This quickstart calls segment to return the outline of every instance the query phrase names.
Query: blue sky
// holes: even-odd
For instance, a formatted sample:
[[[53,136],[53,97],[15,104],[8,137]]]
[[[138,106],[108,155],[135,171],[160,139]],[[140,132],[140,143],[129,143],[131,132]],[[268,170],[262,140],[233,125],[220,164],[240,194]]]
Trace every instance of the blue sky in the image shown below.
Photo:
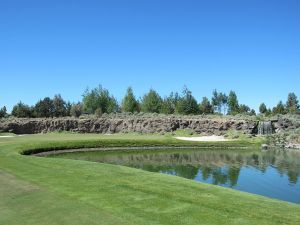
[[[210,97],[213,89],[227,92],[232,89],[238,94],[241,103],[245,103],[256,109],[261,102],[266,102],[268,106],[273,106],[280,100],[286,100],[287,92],[295,92],[300,98],[300,0],[235,0],[196,0],[172,0],[82,1],[46,1],[32,1],[0,0],[0,107],[6,105],[10,111],[12,106],[20,100],[28,104],[33,104],[41,98],[59,93],[66,99],[73,101],[81,100],[81,95],[87,86],[94,87],[100,84],[109,89],[120,101],[128,86],[132,86],[137,96],[142,96],[151,86],[163,96],[173,91],[181,91],[184,85],[188,86],[199,101],[204,96]]]

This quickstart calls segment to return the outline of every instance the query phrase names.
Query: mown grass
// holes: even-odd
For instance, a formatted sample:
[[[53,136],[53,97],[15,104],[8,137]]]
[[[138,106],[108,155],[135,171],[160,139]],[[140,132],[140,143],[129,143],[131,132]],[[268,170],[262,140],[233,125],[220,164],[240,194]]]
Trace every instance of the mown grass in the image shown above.
[[[29,148],[47,150],[62,147],[67,148],[122,145],[154,145],[172,143],[169,145],[177,145],[185,142],[175,140],[169,137],[154,135],[139,135],[135,134],[106,136],[102,135],[65,134],[28,135],[28,136],[0,139],[0,224],[114,224],[239,224],[299,224],[300,218],[300,206],[295,204],[280,201],[211,185],[199,183],[178,177],[144,171],[121,166],[57,158],[48,158],[20,155],[19,152]],[[242,141],[235,141],[236,146],[252,144],[257,145],[261,140],[253,140],[248,142]],[[212,143],[221,147],[222,143]]]
[[[251,145],[258,145],[258,142],[233,141],[223,142],[186,142],[173,139],[150,140],[144,139],[139,140],[121,139],[101,139],[99,140],[80,140],[66,141],[62,142],[56,141],[45,143],[44,142],[42,146],[34,143],[27,144],[22,146],[20,153],[26,155],[34,154],[43,152],[48,151],[71,149],[94,148],[121,147],[173,147],[191,147],[220,148],[245,147]]]
[[[27,155],[39,153],[47,151],[70,149],[92,148],[113,147],[154,147],[158,146],[163,147],[170,147],[174,146],[181,147],[226,148],[237,147],[258,147],[262,144],[264,140],[260,138],[242,138],[225,142],[193,142],[183,141],[175,139],[173,135],[169,134],[164,135],[152,134],[138,134],[134,133],[128,134],[104,135],[92,134],[64,133],[51,133],[46,135],[31,135],[30,137],[26,137],[27,141],[30,138],[37,138],[39,142],[34,141],[23,143],[23,145],[19,147],[19,152],[22,154]],[[40,142],[44,142],[41,146]]]

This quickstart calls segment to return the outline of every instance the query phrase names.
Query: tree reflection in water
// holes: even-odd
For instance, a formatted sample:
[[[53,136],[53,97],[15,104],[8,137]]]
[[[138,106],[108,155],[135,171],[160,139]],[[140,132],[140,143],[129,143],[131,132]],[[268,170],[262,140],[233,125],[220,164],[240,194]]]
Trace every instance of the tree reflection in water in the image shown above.
[[[96,156],[89,156],[91,161],[95,161],[107,163],[119,164],[142,169],[149,171],[171,174],[190,179],[196,179],[197,176],[201,175],[204,181],[211,179],[211,183],[218,185],[222,185],[226,184],[231,187],[237,185],[241,169],[244,167],[250,167],[263,173],[265,173],[269,167],[276,168],[276,169],[280,175],[287,175],[291,184],[297,184],[300,173],[300,152],[294,151],[280,151],[282,150],[264,152],[243,150],[187,150],[173,151],[168,150],[164,151],[145,151],[141,153],[136,151],[122,152],[111,152],[99,154],[95,153]]]
[[[300,151],[269,151],[263,152],[259,150],[242,149],[228,150],[196,149],[190,150],[186,149],[184,150],[175,150],[129,151],[115,152],[117,151],[105,152],[98,151],[90,152],[84,152],[68,153],[57,155],[59,157],[123,165],[138,168],[149,171],[175,175],[199,181],[233,188],[239,190],[267,196],[293,202],[300,204],[300,185],[298,181],[300,174]]]

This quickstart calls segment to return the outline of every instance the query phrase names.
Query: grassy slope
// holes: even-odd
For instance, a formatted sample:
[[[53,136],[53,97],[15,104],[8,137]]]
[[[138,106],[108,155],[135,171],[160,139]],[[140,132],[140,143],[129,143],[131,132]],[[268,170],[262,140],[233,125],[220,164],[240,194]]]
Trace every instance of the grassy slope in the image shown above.
[[[83,144],[83,140],[88,140],[94,145],[102,140],[120,140],[112,143],[120,143],[134,139],[141,143],[164,143],[171,142],[178,145],[178,141],[173,142],[170,138],[161,136],[143,136],[139,135],[109,136],[69,134],[50,134],[46,135],[35,135],[12,138],[0,138],[0,224],[240,224],[298,224],[300,220],[300,205],[288,203],[211,185],[203,184],[177,177],[154,173],[120,166],[56,158],[44,158],[18,155],[18,151],[29,147],[36,148],[40,146],[69,146],[74,142]],[[239,146],[243,142],[237,142]]]

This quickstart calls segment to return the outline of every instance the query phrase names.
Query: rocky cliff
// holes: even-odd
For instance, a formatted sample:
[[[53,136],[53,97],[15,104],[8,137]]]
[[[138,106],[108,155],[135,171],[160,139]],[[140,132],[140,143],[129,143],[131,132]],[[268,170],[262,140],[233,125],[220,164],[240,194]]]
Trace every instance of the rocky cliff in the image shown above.
[[[0,131],[11,132],[18,134],[26,134],[43,133],[57,131],[68,131],[84,133],[111,133],[128,132],[151,133],[161,133],[172,132],[181,129],[188,129],[198,134],[207,135],[220,135],[224,134],[229,130],[235,130],[240,131],[246,134],[253,134],[257,132],[257,121],[245,119],[238,119],[223,117],[210,117],[194,116],[195,117],[164,116],[134,117],[136,116],[120,117],[117,116],[113,117],[89,118],[43,118],[20,119],[14,118],[0,120]]]

